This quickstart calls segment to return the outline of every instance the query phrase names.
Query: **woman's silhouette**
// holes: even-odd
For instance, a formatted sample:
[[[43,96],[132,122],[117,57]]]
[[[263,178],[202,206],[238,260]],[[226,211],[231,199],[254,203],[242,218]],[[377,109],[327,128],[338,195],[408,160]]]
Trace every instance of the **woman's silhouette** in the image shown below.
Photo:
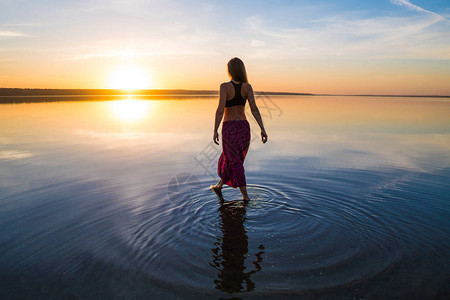
[[[228,74],[231,80],[220,85],[220,94],[218,107],[216,111],[214,133],[213,140],[217,145],[219,141],[218,129],[223,116],[222,135],[222,144],[223,150],[218,163],[218,174],[220,178],[219,182],[215,185],[211,186],[216,192],[221,190],[224,183],[234,188],[239,187],[244,200],[250,200],[246,188],[246,181],[243,164],[250,144],[250,127],[245,115],[245,109],[246,99],[248,99],[252,114],[259,125],[261,130],[261,137],[264,144],[268,137],[263,124],[259,110],[256,104],[252,87],[248,82],[247,76],[244,64],[240,59],[235,57],[228,62]]]
[[[245,260],[248,255],[248,238],[244,224],[246,219],[246,202],[236,200],[227,202],[224,201],[222,196],[219,190],[218,194],[220,199],[220,206],[219,210],[221,219],[220,227],[222,232],[222,237],[218,237],[214,245],[216,246],[212,249],[213,255],[213,261],[209,264],[219,271],[218,279],[214,280],[215,288],[229,293],[238,292],[244,292],[253,291],[255,287],[254,283],[250,278],[251,275],[261,270],[262,255],[264,254],[264,248],[262,244],[258,247],[260,251],[255,255],[256,259],[253,263],[254,270],[246,271]]]

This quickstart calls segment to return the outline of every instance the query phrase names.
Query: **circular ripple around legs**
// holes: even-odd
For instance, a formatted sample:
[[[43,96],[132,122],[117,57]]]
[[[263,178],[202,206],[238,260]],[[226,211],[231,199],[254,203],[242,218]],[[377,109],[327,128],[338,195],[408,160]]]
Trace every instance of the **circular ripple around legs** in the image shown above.
[[[173,179],[166,190],[170,203],[141,213],[128,244],[131,248],[135,262],[142,270],[151,272],[151,277],[163,282],[170,277],[179,284],[203,289],[219,279],[216,288],[225,290],[233,288],[222,277],[248,278],[248,285],[238,291],[251,290],[251,273],[234,274],[227,266],[236,264],[250,272],[259,272],[259,282],[267,281],[275,285],[290,286],[302,291],[325,290],[349,285],[377,276],[394,264],[399,255],[394,245],[386,245],[386,234],[380,229],[388,226],[372,215],[369,208],[360,205],[353,199],[338,193],[326,193],[315,187],[292,188],[286,184],[274,182],[269,186],[247,185],[250,202],[243,202],[239,190],[226,187],[222,190],[223,200],[208,187],[210,182],[198,180],[185,174]],[[237,251],[239,259],[235,260],[229,249]],[[258,290],[263,291],[271,288],[259,285]]]

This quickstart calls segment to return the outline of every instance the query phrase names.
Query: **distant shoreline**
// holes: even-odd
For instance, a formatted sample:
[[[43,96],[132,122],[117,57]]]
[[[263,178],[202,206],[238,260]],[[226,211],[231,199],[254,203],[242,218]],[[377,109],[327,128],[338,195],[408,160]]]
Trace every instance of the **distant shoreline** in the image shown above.
[[[0,88],[0,96],[74,96],[116,96],[141,95],[145,96],[162,95],[218,95],[218,91],[214,90],[196,90],[174,89],[156,89],[134,90],[129,92],[125,90],[111,89],[45,89],[23,88]],[[315,95],[310,93],[275,92],[257,92],[254,94],[279,95]]]
[[[0,104],[17,103],[48,102],[65,101],[86,101],[88,97],[96,97],[91,100],[117,100],[130,95],[137,99],[141,98],[160,100],[175,98],[179,100],[190,99],[193,97],[210,97],[219,95],[217,90],[195,90],[173,89],[157,89],[135,90],[129,92],[124,90],[110,89],[46,89],[24,88],[0,88]],[[361,94],[321,94],[305,93],[283,92],[266,92],[256,91],[254,95],[279,96],[335,96],[358,97],[401,97],[424,98],[450,98],[448,95],[383,95]]]

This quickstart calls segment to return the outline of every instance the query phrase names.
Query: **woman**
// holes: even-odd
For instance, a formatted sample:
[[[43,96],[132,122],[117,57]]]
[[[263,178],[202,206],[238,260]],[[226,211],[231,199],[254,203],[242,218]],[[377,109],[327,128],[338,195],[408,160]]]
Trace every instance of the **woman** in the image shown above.
[[[245,106],[247,98],[253,115],[261,129],[262,142],[265,143],[268,138],[267,134],[264,128],[259,110],[256,104],[252,87],[248,82],[245,67],[241,59],[235,57],[228,62],[228,74],[231,80],[230,82],[222,83],[220,89],[219,105],[216,111],[214,133],[213,140],[217,145],[219,141],[218,128],[223,116],[222,135],[222,142],[223,150],[218,163],[218,174],[220,178],[219,182],[215,185],[210,187],[217,192],[220,192],[224,183],[234,188],[239,187],[245,201],[250,200],[247,193],[245,176],[243,164],[250,144],[250,127],[245,115]]]

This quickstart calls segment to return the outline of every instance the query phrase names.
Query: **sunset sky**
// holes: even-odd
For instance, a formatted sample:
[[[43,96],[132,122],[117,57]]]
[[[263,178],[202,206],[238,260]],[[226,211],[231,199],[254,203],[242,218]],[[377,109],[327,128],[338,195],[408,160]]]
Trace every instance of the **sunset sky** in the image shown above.
[[[446,0],[421,1],[391,0],[364,1],[358,0],[336,1],[327,0],[271,1],[95,0],[41,0],[37,1],[11,0],[0,0],[0,87],[35,88],[119,88],[127,80],[137,88],[183,89],[217,89],[221,82],[229,80],[226,71],[226,61],[235,56],[240,57],[246,65],[249,79],[255,90],[321,93],[382,94],[431,94],[450,95],[450,2]]]

